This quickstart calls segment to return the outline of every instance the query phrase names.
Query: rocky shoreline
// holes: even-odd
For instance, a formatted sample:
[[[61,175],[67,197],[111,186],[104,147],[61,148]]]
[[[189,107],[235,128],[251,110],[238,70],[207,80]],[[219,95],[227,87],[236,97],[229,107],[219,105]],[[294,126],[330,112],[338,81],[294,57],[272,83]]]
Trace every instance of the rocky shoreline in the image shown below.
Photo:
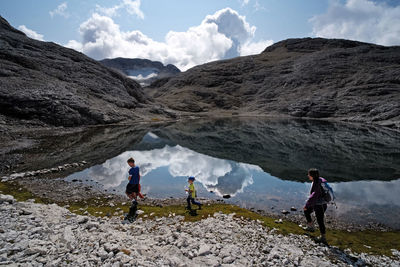
[[[17,266],[166,266],[321,266],[363,266],[367,265],[380,266],[400,266],[400,252],[392,249],[393,257],[356,254],[349,251],[343,252],[334,247],[321,246],[306,236],[277,234],[275,230],[264,227],[258,222],[219,213],[197,222],[184,222],[183,217],[172,214],[168,217],[149,219],[140,218],[133,224],[123,225],[118,217],[100,218],[73,214],[68,210],[55,204],[48,205],[37,204],[32,200],[25,202],[17,202],[11,195],[0,195],[0,209],[2,215],[0,221],[0,265]]]

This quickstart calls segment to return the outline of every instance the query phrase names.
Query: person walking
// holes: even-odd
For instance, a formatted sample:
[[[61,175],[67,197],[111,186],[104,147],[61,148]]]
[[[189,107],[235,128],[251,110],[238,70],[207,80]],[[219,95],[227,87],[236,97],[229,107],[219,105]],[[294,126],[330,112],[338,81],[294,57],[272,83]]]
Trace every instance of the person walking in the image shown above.
[[[191,210],[191,203],[197,205],[201,210],[202,205],[201,203],[196,201],[195,199],[197,196],[196,190],[193,183],[195,179],[194,177],[189,177],[188,180],[189,185],[187,189],[184,191],[188,192],[187,203],[187,209]]]
[[[314,168],[308,170],[308,178],[312,183],[309,196],[304,207],[304,214],[306,218],[307,222],[307,226],[305,230],[313,232],[314,231],[313,222],[311,216],[314,211],[315,213],[321,236],[317,240],[317,242],[327,244],[326,237],[326,228],[324,222],[324,214],[327,208],[327,202],[323,199],[322,184],[327,181],[324,178],[320,177],[319,171]]]

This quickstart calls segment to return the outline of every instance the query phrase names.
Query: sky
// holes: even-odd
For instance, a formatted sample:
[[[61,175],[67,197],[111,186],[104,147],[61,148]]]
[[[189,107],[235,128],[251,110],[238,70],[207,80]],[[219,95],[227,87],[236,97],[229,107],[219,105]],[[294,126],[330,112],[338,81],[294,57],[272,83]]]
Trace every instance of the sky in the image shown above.
[[[341,38],[361,41],[383,45],[400,45],[400,0],[214,0],[84,0],[0,0],[0,14],[13,26],[35,39],[54,42],[79,51],[97,60],[116,57],[143,58],[159,61],[165,64],[173,64],[182,70],[211,61],[260,53],[269,45],[288,38],[312,37]]]

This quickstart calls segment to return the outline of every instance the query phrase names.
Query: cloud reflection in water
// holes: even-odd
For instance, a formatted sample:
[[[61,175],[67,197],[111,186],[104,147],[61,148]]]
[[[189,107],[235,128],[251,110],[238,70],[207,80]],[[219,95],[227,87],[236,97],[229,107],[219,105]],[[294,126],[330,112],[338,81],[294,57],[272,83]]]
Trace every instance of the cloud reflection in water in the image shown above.
[[[197,181],[201,183],[207,190],[211,190],[220,196],[227,194],[234,196],[238,193],[243,191],[244,187],[253,184],[252,171],[257,171],[262,172],[261,168],[257,166],[211,157],[177,145],[173,146],[167,145],[160,149],[154,149],[146,151],[127,151],[118,156],[108,160],[101,165],[94,166],[88,170],[88,175],[93,179],[103,185],[105,189],[115,188],[127,182],[127,173],[129,168],[126,162],[129,157],[133,157],[140,168],[143,179],[154,170],[164,167],[168,167],[169,174],[173,177],[180,177],[195,176]]]

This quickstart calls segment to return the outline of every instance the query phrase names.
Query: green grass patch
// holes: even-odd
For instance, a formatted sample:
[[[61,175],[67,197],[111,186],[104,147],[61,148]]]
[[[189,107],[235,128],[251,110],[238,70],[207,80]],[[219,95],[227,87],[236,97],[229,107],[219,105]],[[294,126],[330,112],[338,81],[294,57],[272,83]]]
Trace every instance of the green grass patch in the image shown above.
[[[34,199],[36,203],[49,203],[48,199],[40,198],[34,195],[28,190],[24,187],[20,185],[16,182],[10,181],[6,181],[8,182],[0,182],[0,193],[2,194],[11,195],[18,201],[25,201],[29,199]]]
[[[185,205],[174,205],[161,207],[157,206],[140,205],[137,207],[145,213],[139,216],[144,219],[153,219],[157,217],[167,217],[173,214],[184,216],[184,221],[193,222],[207,218],[217,212],[221,212],[225,214],[235,213],[235,217],[251,220],[260,220],[264,226],[271,228],[275,228],[277,232],[285,235],[290,234],[297,234],[302,235],[307,233],[296,224],[285,220],[280,224],[274,223],[276,219],[258,214],[249,210],[234,205],[226,204],[217,204],[203,205],[203,208],[192,213],[185,209]],[[330,245],[336,246],[343,250],[348,248],[357,253],[363,252],[378,255],[383,255],[392,256],[391,249],[396,249],[400,250],[400,231],[381,232],[368,230],[364,231],[348,232],[349,231],[327,229],[327,240]],[[74,213],[83,215],[87,212],[91,215],[99,217],[112,216],[117,216],[122,218],[123,214],[128,212],[130,203],[128,200],[124,206],[122,203],[113,203],[115,206],[110,206],[111,201],[105,197],[101,197],[82,200],[77,202],[71,201],[56,203],[62,206],[69,205],[69,210]],[[25,201],[29,199],[34,199],[38,203],[51,203],[47,199],[39,198],[35,196],[22,186],[15,182],[0,182],[0,193],[13,195],[19,201]],[[318,229],[316,232],[308,235],[316,238],[319,234]]]

